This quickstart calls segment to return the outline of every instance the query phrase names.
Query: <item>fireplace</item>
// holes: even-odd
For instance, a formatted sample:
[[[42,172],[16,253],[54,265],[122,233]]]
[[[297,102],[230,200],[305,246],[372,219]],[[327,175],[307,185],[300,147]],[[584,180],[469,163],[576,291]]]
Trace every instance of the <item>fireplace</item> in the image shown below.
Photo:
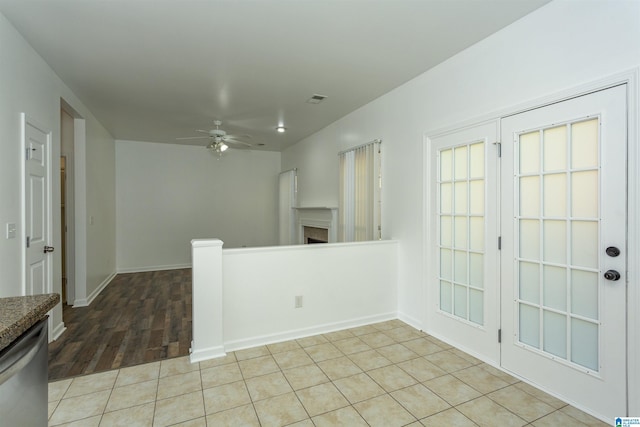
[[[303,226],[303,243],[307,244],[328,243],[329,233],[327,228],[314,227],[310,226]]]
[[[321,243],[337,243],[337,208],[325,207],[296,207],[298,228],[296,231],[298,244]]]

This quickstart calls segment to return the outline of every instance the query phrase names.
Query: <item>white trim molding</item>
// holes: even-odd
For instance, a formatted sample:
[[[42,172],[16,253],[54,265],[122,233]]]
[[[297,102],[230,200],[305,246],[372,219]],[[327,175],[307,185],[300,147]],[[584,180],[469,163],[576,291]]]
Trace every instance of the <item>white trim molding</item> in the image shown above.
[[[145,272],[158,271],[172,270],[192,268],[192,263],[183,263],[185,264],[164,265],[137,267],[118,269],[117,272],[118,274],[133,273]]]
[[[81,307],[85,307],[90,305],[95,299],[110,283],[116,276],[116,273],[111,273],[90,295],[86,298],[75,299],[73,306],[74,308]]]
[[[195,350],[193,348],[193,340],[192,342],[192,346],[190,349],[190,363],[194,363],[207,360],[212,359],[218,358],[226,356],[225,347],[223,346],[217,346]]]
[[[192,363],[210,358],[224,356],[223,335],[223,269],[222,252],[223,242],[218,239],[195,239],[191,241],[193,270],[192,275],[192,341],[190,359]]]
[[[640,414],[640,356],[640,295],[640,135],[639,131],[640,123],[640,68],[636,68],[622,77],[626,80],[627,85],[628,131],[628,162],[627,166],[628,180],[628,195],[627,204],[628,208],[627,249],[627,372],[628,407],[629,416]]]
[[[234,341],[226,342],[224,347],[227,352],[232,351],[236,351],[249,348],[303,338],[315,335],[324,334],[371,324],[397,319],[396,312],[394,312],[370,316],[338,322],[297,329],[293,329],[274,334],[258,336]]]
[[[63,321],[59,323],[53,329],[50,334],[51,335],[49,343],[50,342],[57,340],[66,330],[67,329]]]

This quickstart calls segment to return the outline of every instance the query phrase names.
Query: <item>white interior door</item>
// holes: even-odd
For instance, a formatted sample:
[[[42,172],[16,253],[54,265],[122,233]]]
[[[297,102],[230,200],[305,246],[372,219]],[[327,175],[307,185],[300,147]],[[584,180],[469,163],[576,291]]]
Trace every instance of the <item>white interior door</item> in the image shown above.
[[[627,414],[626,389],[626,144],[626,86],[623,85],[508,117],[502,121],[502,140],[503,152],[501,172],[502,216],[501,229],[502,331],[501,362],[503,367],[604,419]]]
[[[498,326],[498,297],[499,283],[497,279],[497,153],[498,121],[490,122],[428,138],[429,199],[430,207],[429,229],[427,286],[430,305],[427,322],[430,332],[486,360],[499,361]]]
[[[50,216],[51,212],[50,203],[49,170],[50,166],[49,151],[50,147],[51,133],[43,130],[32,123],[25,116],[24,121],[25,173],[25,235],[26,239],[25,262],[26,266],[25,279],[25,295],[31,295],[51,292],[51,267],[49,257],[50,245]]]

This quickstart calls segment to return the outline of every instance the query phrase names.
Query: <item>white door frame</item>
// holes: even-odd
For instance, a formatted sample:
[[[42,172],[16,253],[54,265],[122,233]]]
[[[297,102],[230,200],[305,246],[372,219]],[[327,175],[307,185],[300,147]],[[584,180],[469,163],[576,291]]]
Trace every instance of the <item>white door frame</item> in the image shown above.
[[[73,282],[68,290],[71,289],[69,303],[76,307],[88,306],[91,299],[87,294],[87,198],[86,183],[87,179],[86,164],[87,151],[86,128],[86,122],[82,115],[63,98],[60,98],[60,107],[73,118],[73,160],[69,166],[73,173],[72,177],[73,183],[73,212],[68,213],[73,216],[73,221],[68,221],[68,227],[73,227],[73,233],[69,237],[73,239],[67,243],[73,247],[73,259],[70,265],[73,277]]]
[[[628,225],[627,246],[628,262],[627,281],[627,392],[629,414],[640,414],[640,359],[636,356],[640,354],[640,278],[640,269],[630,270],[635,266],[640,266],[640,220],[640,177],[640,136],[639,132],[640,96],[640,68],[636,67],[632,69],[575,87],[557,91],[553,94],[525,102],[516,104],[487,113],[456,124],[431,130],[424,133],[424,142],[429,135],[441,134],[494,119],[515,114],[622,84],[627,84],[627,142],[628,186],[627,205]],[[430,235],[429,214],[431,208],[429,195],[426,191],[423,199],[423,254],[428,254],[431,239],[436,237]],[[425,190],[429,189],[430,179],[428,165],[428,149],[423,151],[423,183]],[[434,305],[425,299],[423,318],[423,330],[428,333],[431,331],[428,312]],[[423,261],[423,294],[425,298],[429,295],[428,260]],[[447,337],[439,336],[443,341],[447,342]],[[494,362],[484,361],[497,367]]]

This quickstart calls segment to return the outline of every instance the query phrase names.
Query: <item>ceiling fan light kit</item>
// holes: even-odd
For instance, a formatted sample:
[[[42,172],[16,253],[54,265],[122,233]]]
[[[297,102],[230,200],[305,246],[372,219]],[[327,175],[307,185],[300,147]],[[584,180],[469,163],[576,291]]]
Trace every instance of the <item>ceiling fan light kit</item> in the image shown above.
[[[222,122],[215,119],[214,124],[217,128],[209,130],[196,130],[196,132],[207,134],[207,136],[177,138],[177,140],[204,139],[210,139],[210,142],[206,148],[211,150],[220,157],[227,149],[234,144],[243,145],[249,147],[253,147],[253,145],[247,142],[239,140],[243,138],[250,139],[251,135],[233,135],[227,134],[225,130],[220,129]]]
[[[276,127],[276,131],[279,133],[284,133],[286,130],[287,129],[283,126],[281,125]]]
[[[222,152],[226,151],[229,147],[223,142],[213,142],[207,146],[207,148],[218,152]]]

